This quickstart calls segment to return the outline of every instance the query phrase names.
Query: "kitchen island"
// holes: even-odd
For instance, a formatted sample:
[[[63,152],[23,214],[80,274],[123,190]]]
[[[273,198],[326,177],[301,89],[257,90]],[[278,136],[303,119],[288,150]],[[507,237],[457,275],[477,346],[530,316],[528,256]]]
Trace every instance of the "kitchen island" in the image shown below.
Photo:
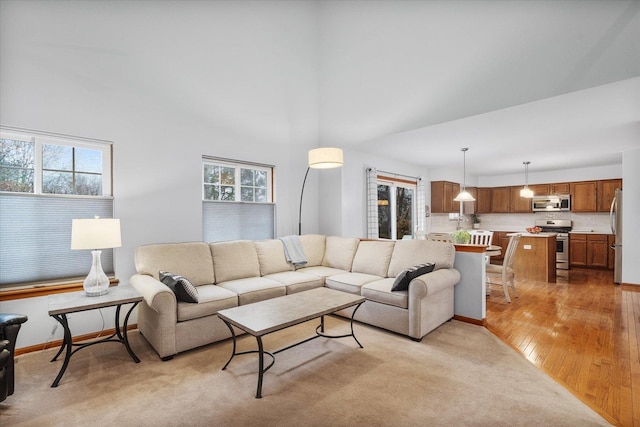
[[[522,279],[555,283],[556,279],[556,239],[557,233],[522,233],[517,250],[515,255],[513,267],[516,279]]]

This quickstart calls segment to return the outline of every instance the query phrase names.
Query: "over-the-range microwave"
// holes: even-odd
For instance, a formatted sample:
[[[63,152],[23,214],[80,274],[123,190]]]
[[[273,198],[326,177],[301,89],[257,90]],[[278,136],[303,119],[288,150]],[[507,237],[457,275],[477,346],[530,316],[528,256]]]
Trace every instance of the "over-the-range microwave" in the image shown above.
[[[532,200],[532,211],[537,212],[562,211],[570,211],[571,204],[570,201],[570,195],[547,195],[543,196],[534,196]]]

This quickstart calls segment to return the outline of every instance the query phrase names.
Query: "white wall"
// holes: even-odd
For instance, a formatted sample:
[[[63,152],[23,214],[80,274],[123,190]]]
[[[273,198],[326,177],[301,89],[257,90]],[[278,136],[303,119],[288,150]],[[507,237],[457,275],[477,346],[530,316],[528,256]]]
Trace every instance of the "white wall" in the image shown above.
[[[324,192],[332,192],[340,195],[341,210],[335,210],[332,206],[325,204],[321,199],[320,208],[321,216],[335,218],[339,225],[331,230],[333,234],[346,236],[367,237],[366,210],[366,169],[373,167],[380,171],[388,172],[422,178],[429,183],[429,171],[424,167],[408,164],[387,158],[383,158],[354,150],[344,149],[345,163],[341,171],[342,183],[331,182],[331,186],[324,186]],[[430,185],[426,185],[426,201],[430,200]],[[340,185],[339,190],[335,185]]]
[[[255,2],[250,5],[242,2],[1,2],[0,124],[113,141],[115,214],[122,222],[123,246],[115,250],[116,275],[125,283],[134,272],[133,256],[136,246],[149,243],[201,240],[201,156],[208,155],[275,164],[278,235],[297,234],[299,190],[306,167],[307,149],[317,146],[317,19],[314,5],[307,2]],[[23,312],[31,318],[21,331],[18,347],[42,343],[51,337],[46,298],[0,302],[0,311]],[[74,335],[99,330],[103,324],[98,312],[88,312],[71,323]],[[310,213],[317,212],[318,185],[311,183],[305,193],[305,207]],[[318,215],[309,214],[304,221],[309,231],[318,231]],[[193,84],[203,75],[210,76],[208,86],[202,87]]]

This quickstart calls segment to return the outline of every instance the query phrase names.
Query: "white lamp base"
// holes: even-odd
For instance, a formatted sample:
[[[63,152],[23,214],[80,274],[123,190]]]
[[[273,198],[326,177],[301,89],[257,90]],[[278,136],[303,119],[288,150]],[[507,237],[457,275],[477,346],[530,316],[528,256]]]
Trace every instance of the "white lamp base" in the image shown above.
[[[108,292],[109,284],[109,280],[102,268],[100,259],[101,255],[101,250],[91,251],[92,255],[92,264],[91,269],[83,284],[84,289],[87,296],[98,296],[106,294]]]

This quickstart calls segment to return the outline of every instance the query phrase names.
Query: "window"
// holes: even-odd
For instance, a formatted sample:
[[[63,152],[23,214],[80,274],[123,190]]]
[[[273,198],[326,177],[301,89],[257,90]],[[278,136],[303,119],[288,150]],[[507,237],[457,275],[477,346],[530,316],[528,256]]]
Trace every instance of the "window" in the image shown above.
[[[207,242],[242,239],[251,240],[267,239],[274,238],[276,234],[275,211],[275,205],[273,201],[273,166],[261,164],[243,162],[204,156],[203,161],[203,240]]]
[[[268,203],[272,201],[271,187],[270,183],[271,181],[272,167],[258,166],[260,165],[218,162],[209,161],[205,160],[203,166],[203,199],[205,200]]]
[[[379,176],[377,182],[378,196],[377,194],[378,206],[378,232],[379,238],[388,239],[401,239],[407,235],[412,236],[415,228],[414,220],[415,216],[415,204],[416,184],[405,181]]]
[[[91,251],[70,251],[72,218],[113,217],[113,199],[111,195],[111,143],[103,141],[2,127],[0,133],[0,287],[21,286],[38,283],[67,282],[86,276],[91,264]],[[102,264],[107,275],[114,272],[112,250],[102,250]]]

